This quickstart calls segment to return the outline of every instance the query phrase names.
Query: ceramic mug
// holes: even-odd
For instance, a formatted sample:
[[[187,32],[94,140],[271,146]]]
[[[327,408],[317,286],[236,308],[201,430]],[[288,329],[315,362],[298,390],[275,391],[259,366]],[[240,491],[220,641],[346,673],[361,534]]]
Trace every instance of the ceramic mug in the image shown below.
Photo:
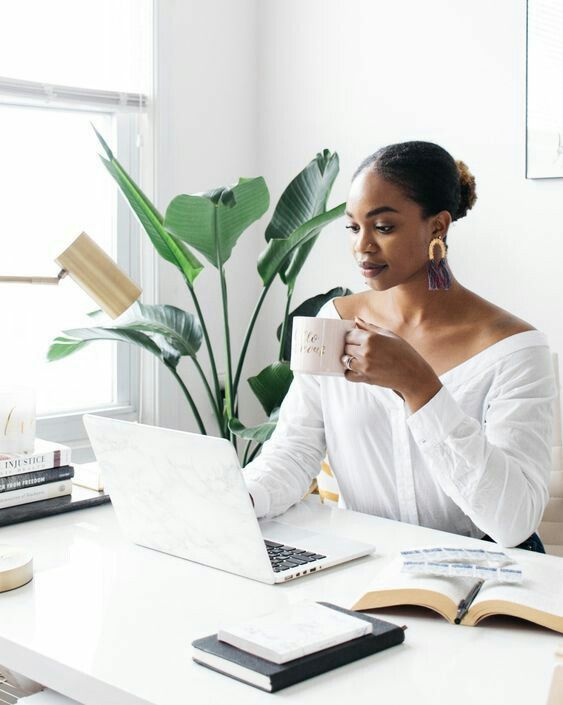
[[[338,319],[297,316],[293,318],[292,333],[291,369],[295,372],[299,372],[320,375],[344,376],[345,368],[341,360],[344,353],[346,333],[355,327],[354,321]]]

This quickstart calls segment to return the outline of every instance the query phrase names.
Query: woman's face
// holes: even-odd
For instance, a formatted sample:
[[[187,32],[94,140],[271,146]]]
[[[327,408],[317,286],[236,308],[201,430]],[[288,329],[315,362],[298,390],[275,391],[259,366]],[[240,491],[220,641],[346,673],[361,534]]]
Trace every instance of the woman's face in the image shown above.
[[[352,183],[346,207],[347,225],[353,254],[360,268],[361,273],[370,288],[382,291],[419,277],[426,277],[426,265],[428,257],[428,245],[434,237],[444,237],[451,220],[450,212],[444,211],[424,219],[421,206],[406,197],[402,189],[368,169],[360,173]]]

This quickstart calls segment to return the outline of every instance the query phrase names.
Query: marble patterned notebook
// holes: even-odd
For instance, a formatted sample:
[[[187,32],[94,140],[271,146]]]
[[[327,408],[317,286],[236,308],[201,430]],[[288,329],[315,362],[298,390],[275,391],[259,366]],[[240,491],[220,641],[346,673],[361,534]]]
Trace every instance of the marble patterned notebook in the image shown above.
[[[335,610],[312,601],[302,601],[278,611],[249,620],[243,623],[220,629],[217,636],[219,640],[276,664],[282,664],[295,659],[345,642],[371,633],[372,625],[364,620]]]

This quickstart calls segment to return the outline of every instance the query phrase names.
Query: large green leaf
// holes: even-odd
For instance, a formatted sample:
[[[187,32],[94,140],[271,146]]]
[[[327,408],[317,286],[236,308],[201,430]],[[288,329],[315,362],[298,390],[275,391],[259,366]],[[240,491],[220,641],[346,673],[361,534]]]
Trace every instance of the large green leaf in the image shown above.
[[[163,360],[169,366],[176,367],[180,357],[173,349],[167,346],[159,346],[147,335],[138,331],[115,327],[94,327],[73,329],[62,331],[66,337],[57,337],[49,349],[47,355],[48,361],[54,361],[65,357],[82,348],[86,344],[96,340],[104,340],[119,341],[137,344]]]
[[[165,222],[167,229],[171,232],[180,240],[188,243],[202,254],[215,266],[217,252],[214,231],[214,222],[216,207],[211,199],[201,194],[176,196],[170,203],[165,214]]]
[[[345,208],[345,202],[326,212],[322,213],[300,226],[285,240],[278,239],[270,241],[267,247],[260,255],[258,261],[258,271],[265,286],[268,286],[282,269],[290,256],[294,253],[296,249],[318,235],[320,230],[343,215]]]
[[[296,249],[292,256],[288,259],[284,267],[280,272],[280,277],[287,286],[290,294],[294,291],[296,281],[298,276],[317,240],[320,233],[320,231],[305,243]]]
[[[191,285],[204,267],[201,263],[183,242],[166,230],[163,224],[162,216],[142,191],[130,177],[113,154],[105,141],[98,131],[94,128],[97,136],[108,158],[100,157],[102,162],[117,184],[159,254],[165,259],[179,268]]]
[[[67,338],[62,336],[59,336],[55,338],[48,351],[47,356],[47,361],[54,361],[62,359],[76,352],[89,344],[85,341]]]
[[[212,265],[219,268],[229,259],[239,237],[248,227],[265,213],[269,205],[269,193],[263,177],[255,178],[240,178],[238,183],[230,188],[220,188],[203,194],[181,195],[173,199],[167,209],[164,222],[166,229],[199,251]]]
[[[195,356],[201,345],[202,337],[202,330],[199,320],[192,314],[171,305],[144,305],[137,301],[133,306],[128,309],[116,322],[120,329],[134,330],[164,337],[170,346],[175,349],[180,356]]]
[[[299,227],[315,216],[325,211],[328,198],[339,170],[339,157],[326,149],[320,153],[292,180],[279,199],[265,234],[267,242],[273,239],[286,239]],[[280,271],[281,280],[293,291],[297,277],[316,241],[316,237],[313,238],[295,250]]]
[[[314,159],[291,181],[282,194],[277,204],[265,233],[265,237],[268,242],[273,239],[286,239],[301,225],[325,210],[328,197],[339,170],[339,159],[337,153],[332,154],[326,148],[322,153],[318,153]]]
[[[265,411],[269,415],[276,408],[280,406],[290,386],[293,379],[293,374],[289,368],[289,364],[285,362],[275,362],[265,368],[257,375],[248,379],[249,384]]]
[[[106,141],[92,123],[92,127],[106,155],[107,159],[122,176],[124,180],[130,183],[129,187],[135,194],[142,203],[145,210],[154,217],[154,219],[161,225],[163,220],[161,215],[154,205],[129,176],[115,157],[112,151]],[[127,199],[129,200],[128,196],[124,194]]]
[[[229,429],[237,436],[244,439],[254,441],[257,443],[265,443],[272,435],[276,427],[279,416],[279,408],[273,410],[266,422],[253,427],[246,427],[235,417],[231,418],[229,422]]]
[[[288,315],[288,324],[283,353],[283,359],[288,364],[291,358],[291,347],[293,318],[296,316],[316,316],[320,310],[326,303],[334,298],[352,294],[351,290],[341,287],[336,287],[323,294],[319,294],[304,301]],[[281,336],[283,324],[283,321],[277,329],[276,333],[278,340],[281,340]]]

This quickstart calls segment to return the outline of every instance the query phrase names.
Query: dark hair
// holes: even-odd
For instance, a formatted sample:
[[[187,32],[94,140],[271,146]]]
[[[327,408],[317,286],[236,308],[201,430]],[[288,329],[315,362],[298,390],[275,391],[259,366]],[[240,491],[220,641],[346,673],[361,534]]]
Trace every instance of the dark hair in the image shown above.
[[[381,148],[363,161],[353,175],[353,180],[363,171],[369,168],[391,182],[402,188],[407,196],[422,207],[424,218],[444,210],[449,210],[453,221],[463,218],[476,201],[475,179],[463,161],[456,161],[446,150],[434,143],[422,141],[409,141],[389,145]]]

